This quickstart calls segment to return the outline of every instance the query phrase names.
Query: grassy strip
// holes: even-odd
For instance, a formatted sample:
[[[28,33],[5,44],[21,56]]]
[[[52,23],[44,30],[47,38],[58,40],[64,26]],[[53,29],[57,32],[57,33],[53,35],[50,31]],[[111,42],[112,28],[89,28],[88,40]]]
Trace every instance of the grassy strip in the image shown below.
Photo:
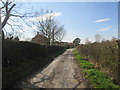
[[[82,67],[84,74],[85,72],[85,76],[89,81],[90,83],[93,88],[120,88],[119,86],[114,84],[111,79],[106,76],[108,75],[104,73],[99,71],[100,70],[94,69],[94,65],[89,63],[89,62],[84,60],[83,57],[80,56],[79,52],[75,49],[74,48],[73,52],[75,56],[75,57],[79,62],[81,67]]]
[[[13,67],[6,68],[2,68],[3,72],[2,81],[3,79],[2,83],[2,87],[5,88],[10,88],[18,81],[28,75],[36,71],[41,69],[49,63],[56,57],[64,52],[66,50],[64,50],[54,53],[52,53],[45,57],[35,58],[31,60],[28,62],[21,63],[19,66],[13,68]]]

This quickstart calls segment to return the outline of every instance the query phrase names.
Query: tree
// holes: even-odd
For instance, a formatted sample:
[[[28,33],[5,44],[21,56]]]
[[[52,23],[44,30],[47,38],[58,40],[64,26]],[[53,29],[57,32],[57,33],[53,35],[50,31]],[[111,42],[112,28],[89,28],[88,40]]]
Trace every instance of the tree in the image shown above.
[[[1,23],[1,10],[0,10],[0,39],[2,39],[2,23]],[[0,43],[2,43],[0,42]],[[0,40],[1,41],[1,40]]]
[[[55,40],[59,42],[60,43],[64,37],[65,35],[65,33],[64,26],[60,26],[60,28],[59,26],[57,30],[59,31],[56,33],[55,34]]]
[[[3,18],[2,23],[2,28],[1,26],[2,32],[2,36],[4,40],[4,35],[5,27],[6,25],[10,26],[10,27],[13,31],[15,27],[16,29],[16,27],[22,30],[23,30],[23,26],[16,23],[20,22],[18,21],[13,19],[12,17],[17,17],[21,19],[21,20],[25,22],[25,18],[29,17],[33,17],[34,15],[30,13],[26,13],[22,14],[18,12],[15,8],[16,4],[15,4],[14,0],[0,0],[1,5],[0,9],[1,13],[1,17]],[[10,21],[15,23],[15,24],[8,22]]]
[[[102,42],[105,42],[107,40],[104,38],[102,38]]]
[[[1,2],[3,5],[4,6],[0,7],[0,11],[4,13],[1,14],[5,14],[2,16],[6,16],[5,17],[2,23],[2,39],[4,39],[4,33],[3,29],[4,27],[7,23],[8,19],[9,19],[11,10],[13,9],[16,4],[11,4],[14,2],[12,1],[9,2],[9,0],[6,0],[6,2],[1,0]],[[4,10],[3,11],[3,9],[4,9]]]
[[[113,35],[111,41],[113,41],[117,40],[117,37],[116,39]]]
[[[102,38],[101,35],[97,34],[95,36],[95,40],[96,42],[100,42]]]
[[[86,38],[85,43],[86,44],[90,44],[91,43],[88,38]]]
[[[78,46],[81,40],[80,38],[75,38],[73,42],[75,46]]]
[[[19,40],[18,36],[14,38],[15,41],[19,41]]]
[[[7,0],[6,1],[2,0],[0,2],[2,3],[2,7],[0,9],[1,9],[2,17],[5,17],[3,21],[2,22],[2,29],[3,35],[2,35],[4,39],[4,31],[8,31],[3,28],[7,25],[9,25],[13,31],[15,27],[16,29],[16,27],[22,30],[23,30],[24,27],[22,25],[16,24],[18,23],[13,24],[9,22],[10,20],[14,22],[15,22],[15,20],[9,17],[16,17],[20,18],[23,22],[25,22],[26,25],[30,27],[34,27],[32,25],[38,26],[37,27],[37,28],[43,36],[47,37],[48,39],[47,41],[48,45],[53,44],[55,43],[53,42],[57,39],[55,38],[57,34],[58,35],[60,38],[60,35],[59,36],[58,33],[60,34],[63,35],[60,32],[61,31],[62,33],[61,27],[63,26],[58,26],[58,25],[54,18],[54,13],[51,11],[47,11],[49,10],[44,11],[43,9],[40,10],[40,14],[39,12],[35,12],[34,10],[34,13],[26,13],[26,12],[22,14],[16,11],[17,10],[13,8],[17,5],[14,2],[14,0],[13,1]],[[32,20],[32,24],[28,22],[30,21],[29,17],[33,17],[37,20],[33,21]],[[63,27],[62,29],[64,29]]]
[[[2,4],[3,2],[3,7],[0,8],[2,9],[6,9],[4,11],[5,17],[2,23],[2,27],[3,29],[5,25],[6,25],[9,18],[11,14],[10,13],[12,9],[13,9],[16,4],[11,4],[14,2],[12,1],[8,2],[10,1],[8,0],[5,2],[1,0]],[[9,8],[9,6],[10,6],[10,7]]]
[[[54,17],[54,15],[53,11],[50,11],[46,10],[46,11],[42,9],[40,11],[42,12],[36,12],[36,14],[35,18],[31,20],[32,24],[37,27],[37,29],[40,33],[41,34],[47,38],[47,45],[53,45],[56,40],[62,41],[61,40],[63,39],[64,35],[64,27],[63,26],[58,24]]]

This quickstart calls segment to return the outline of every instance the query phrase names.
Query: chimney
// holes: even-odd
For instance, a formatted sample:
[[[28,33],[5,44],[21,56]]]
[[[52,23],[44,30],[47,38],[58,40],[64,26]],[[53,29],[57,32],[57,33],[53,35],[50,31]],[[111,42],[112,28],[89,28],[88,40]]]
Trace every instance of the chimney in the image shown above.
[[[39,32],[37,32],[37,35],[39,35]]]

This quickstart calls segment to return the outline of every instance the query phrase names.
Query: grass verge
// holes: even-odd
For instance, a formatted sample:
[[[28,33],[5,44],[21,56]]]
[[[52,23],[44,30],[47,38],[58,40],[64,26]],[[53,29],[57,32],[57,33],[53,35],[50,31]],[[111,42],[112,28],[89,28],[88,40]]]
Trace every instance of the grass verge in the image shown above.
[[[75,56],[75,58],[79,61],[80,65],[83,70],[83,71],[85,74],[85,78],[87,78],[91,86],[91,87],[96,88],[120,88],[119,86],[114,84],[110,78],[108,78],[107,74],[104,73],[99,71],[98,69],[94,69],[94,65],[85,60],[84,59],[81,55],[80,57],[80,53],[76,50],[78,49],[74,49],[73,52]]]

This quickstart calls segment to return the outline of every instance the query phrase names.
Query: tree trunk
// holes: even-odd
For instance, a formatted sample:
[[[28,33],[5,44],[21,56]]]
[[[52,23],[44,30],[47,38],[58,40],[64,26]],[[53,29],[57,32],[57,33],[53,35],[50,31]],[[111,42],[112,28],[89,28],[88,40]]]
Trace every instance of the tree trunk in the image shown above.
[[[2,42],[3,42],[5,37],[4,36],[4,31],[2,29]]]

